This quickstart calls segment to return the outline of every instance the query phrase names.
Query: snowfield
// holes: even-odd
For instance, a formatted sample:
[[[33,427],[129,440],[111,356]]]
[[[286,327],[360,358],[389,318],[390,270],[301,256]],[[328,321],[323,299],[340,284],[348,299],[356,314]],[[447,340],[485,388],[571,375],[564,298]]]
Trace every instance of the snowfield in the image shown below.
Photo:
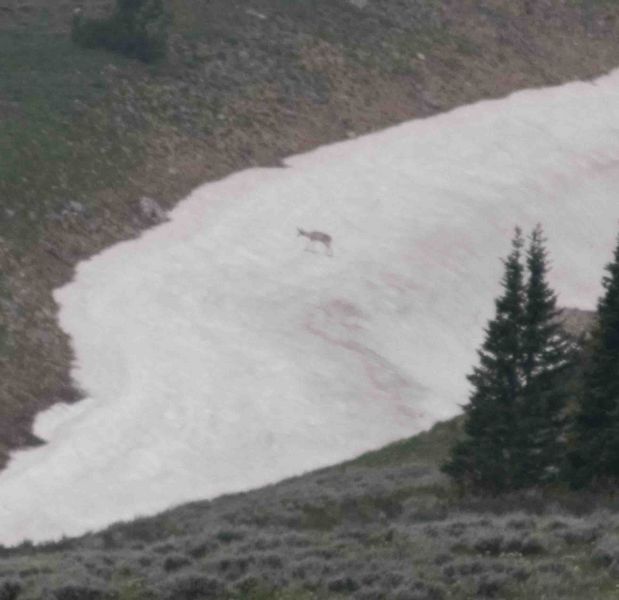
[[[75,406],[56,406],[38,417],[35,433],[50,442],[43,447],[15,453],[8,469],[0,475],[0,542],[7,544],[79,534],[115,521],[156,512],[175,504],[251,488],[342,460],[419,431],[457,412],[468,396],[465,375],[471,370],[496,293],[515,224],[529,230],[539,221],[545,226],[554,267],[550,277],[563,305],[592,309],[600,292],[603,265],[610,259],[619,219],[619,71],[596,81],[516,94],[506,99],[484,102],[287,159],[284,168],[251,169],[197,189],[170,214],[170,221],[80,264],[73,282],[56,292],[62,327],[71,335],[77,357],[73,376],[88,398]],[[297,234],[297,227],[326,232],[333,237],[333,257]]]

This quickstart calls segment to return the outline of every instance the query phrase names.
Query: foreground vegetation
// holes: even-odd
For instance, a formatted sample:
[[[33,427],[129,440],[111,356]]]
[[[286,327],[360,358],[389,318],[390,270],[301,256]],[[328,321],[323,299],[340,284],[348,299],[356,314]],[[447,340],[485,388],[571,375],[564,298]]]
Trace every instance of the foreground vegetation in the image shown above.
[[[305,475],[257,491],[184,506],[154,517],[116,525],[100,533],[37,547],[28,544],[0,553],[0,599],[84,600],[315,599],[343,598],[421,600],[502,598],[507,599],[605,600],[617,597],[619,582],[619,498],[554,491],[521,493],[494,498],[457,498],[437,468],[462,430],[461,419],[439,424],[430,431],[342,465]]]
[[[556,296],[547,283],[548,260],[542,228],[539,224],[531,234],[525,262],[522,257],[524,241],[518,227],[512,242],[512,252],[504,261],[505,272],[501,284],[504,292],[495,302],[496,313],[485,329],[487,335],[479,352],[479,363],[468,378],[474,389],[465,410],[465,438],[454,446],[450,459],[442,468],[464,488],[495,493],[528,488],[561,480],[565,472],[566,438],[570,428],[566,416],[570,391],[563,381],[573,373],[578,354],[577,345],[570,340],[560,325],[561,312],[556,305]]]

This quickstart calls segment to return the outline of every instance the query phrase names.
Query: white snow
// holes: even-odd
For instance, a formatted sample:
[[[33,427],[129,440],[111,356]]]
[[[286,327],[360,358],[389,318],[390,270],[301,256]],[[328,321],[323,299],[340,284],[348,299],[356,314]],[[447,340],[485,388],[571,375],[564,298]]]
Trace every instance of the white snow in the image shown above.
[[[592,83],[575,83],[557,88],[522,92],[502,100],[481,103],[290,158],[283,169],[251,169],[199,188],[170,214],[171,219],[136,240],[116,245],[78,267],[74,282],[57,291],[62,327],[71,335],[77,356],[73,376],[88,398],[74,406],[56,406],[38,417],[35,432],[50,442],[43,447],[17,453],[0,479],[0,542],[7,543],[77,534],[123,519],[153,513],[180,502],[243,490],[339,461],[416,432],[455,413],[468,396],[465,376],[475,361],[483,326],[490,316],[514,226],[544,223],[554,264],[552,280],[564,305],[592,308],[599,293],[603,266],[611,257],[619,214],[619,72]],[[296,236],[296,227],[330,233],[334,241],[334,258],[328,258],[317,244],[312,253],[304,251],[306,240]]]

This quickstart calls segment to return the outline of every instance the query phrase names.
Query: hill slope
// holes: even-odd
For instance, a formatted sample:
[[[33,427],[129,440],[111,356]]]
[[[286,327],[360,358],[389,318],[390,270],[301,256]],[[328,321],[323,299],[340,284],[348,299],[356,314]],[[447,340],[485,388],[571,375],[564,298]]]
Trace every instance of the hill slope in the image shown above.
[[[89,397],[74,408],[58,407],[39,416],[35,432],[50,443],[16,455],[0,479],[0,543],[74,535],[140,514],[151,514],[180,503],[258,487],[303,472],[346,460],[456,414],[468,391],[465,376],[473,363],[500,279],[500,260],[515,222],[528,230],[544,222],[553,259],[552,283],[563,303],[591,307],[600,291],[600,276],[616,236],[619,140],[614,130],[619,119],[619,71],[598,80],[518,93],[505,99],[483,102],[285,159],[285,168],[250,169],[201,187],[169,214],[169,221],[134,240],[122,243],[79,265],[74,281],[54,294],[61,304],[60,323],[72,338],[78,360],[73,373]],[[306,244],[295,232],[298,225],[327,231],[333,236],[334,252]]]
[[[3,552],[0,561],[0,593],[7,599],[99,600],[296,599],[333,599],[337,598],[423,600],[498,598],[502,599],[605,600],[615,599],[619,576],[619,505],[616,499],[579,495],[530,493],[498,499],[457,499],[436,469],[460,429],[459,420],[437,425],[431,431],[364,456],[355,461],[292,479],[257,491],[184,506],[155,517],[116,525],[101,533],[38,547],[26,546]]]
[[[117,241],[131,237],[153,222],[139,207],[140,196],[152,196],[168,207],[196,184],[251,165],[276,163],[280,157],[407,119],[428,115],[485,97],[495,97],[520,88],[595,76],[619,63],[619,50],[616,44],[618,7],[605,2],[421,1],[369,1],[362,9],[347,1],[315,0],[296,4],[282,0],[222,1],[175,0],[176,26],[169,63],[152,69],[102,52],[85,52],[71,46],[66,36],[35,28],[0,32],[0,190],[3,211],[0,223],[0,456],[5,463],[10,448],[39,442],[29,432],[34,413],[58,401],[72,401],[80,397],[67,375],[72,355],[67,339],[58,328],[51,290],[69,280],[74,263]]]

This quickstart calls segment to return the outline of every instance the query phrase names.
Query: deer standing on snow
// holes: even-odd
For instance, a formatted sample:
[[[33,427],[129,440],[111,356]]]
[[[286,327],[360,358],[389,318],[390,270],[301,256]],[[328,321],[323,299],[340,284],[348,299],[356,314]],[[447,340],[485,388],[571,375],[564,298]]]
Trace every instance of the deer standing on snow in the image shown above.
[[[302,236],[308,238],[308,244],[305,250],[309,251],[313,244],[316,242],[323,244],[325,247],[326,252],[328,256],[333,256],[333,254],[331,246],[332,240],[331,236],[325,233],[318,231],[314,231],[308,232],[302,229],[297,228],[298,236]]]

